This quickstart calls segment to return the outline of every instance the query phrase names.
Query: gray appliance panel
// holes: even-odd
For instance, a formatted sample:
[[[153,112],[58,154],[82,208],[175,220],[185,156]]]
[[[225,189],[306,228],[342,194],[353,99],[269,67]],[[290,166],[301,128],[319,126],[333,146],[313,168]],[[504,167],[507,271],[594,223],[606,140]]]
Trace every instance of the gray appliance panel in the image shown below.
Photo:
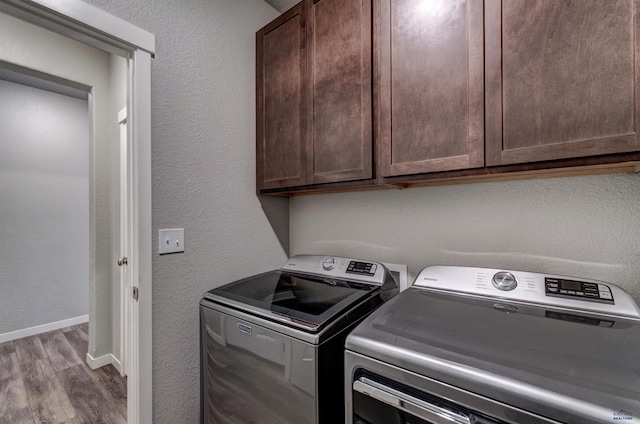
[[[359,325],[346,339],[347,349],[470,391],[563,422],[573,422],[579,416],[582,423],[611,422],[618,413],[629,413],[640,417],[640,321],[529,306],[513,302],[482,299],[410,288],[386,303]]]
[[[202,395],[211,400],[203,403],[203,423],[208,424],[245,424],[250,423],[273,424],[312,424],[317,422],[316,411],[317,388],[316,373],[318,346],[298,340],[254,323],[205,307],[201,307],[202,357],[204,374],[202,378]]]

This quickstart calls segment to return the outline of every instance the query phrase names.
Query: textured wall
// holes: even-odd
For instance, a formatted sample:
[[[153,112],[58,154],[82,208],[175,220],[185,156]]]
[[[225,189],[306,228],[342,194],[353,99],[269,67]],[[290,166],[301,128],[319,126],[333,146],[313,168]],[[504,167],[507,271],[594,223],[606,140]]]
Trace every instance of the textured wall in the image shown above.
[[[97,357],[111,352],[112,328],[112,289],[114,285],[112,280],[113,270],[116,266],[112,260],[113,252],[112,246],[111,219],[113,210],[111,203],[111,149],[108,135],[110,125],[117,125],[115,118],[109,116],[109,54],[95,49],[5,15],[0,13],[0,60],[16,65],[28,70],[46,74],[48,78],[61,78],[90,88],[92,94],[90,119],[93,121],[92,138],[90,149],[90,183],[89,194],[91,201],[89,209],[89,261],[90,279],[89,283],[90,335],[90,354]]]
[[[278,14],[262,0],[192,0],[188,1],[110,0],[87,1],[156,35],[157,56],[152,61],[152,143],[153,249],[157,251],[157,231],[161,228],[185,227],[186,253],[153,257],[153,385],[154,423],[197,423],[199,413],[199,351],[198,302],[205,291],[234,279],[278,267],[287,259],[279,238],[286,241],[287,235],[276,234],[275,228],[286,232],[287,199],[269,199],[262,205],[255,192],[255,32]]]
[[[319,253],[354,256],[406,264],[414,278],[423,266],[439,264],[477,266],[544,272],[609,281],[625,287],[640,303],[640,174],[626,174],[447,186],[388,191],[294,197],[290,206],[291,253]]]
[[[0,127],[2,131],[0,139],[0,245],[0,334],[19,330],[86,315],[89,310],[89,125],[87,101],[11,82],[0,80]]]

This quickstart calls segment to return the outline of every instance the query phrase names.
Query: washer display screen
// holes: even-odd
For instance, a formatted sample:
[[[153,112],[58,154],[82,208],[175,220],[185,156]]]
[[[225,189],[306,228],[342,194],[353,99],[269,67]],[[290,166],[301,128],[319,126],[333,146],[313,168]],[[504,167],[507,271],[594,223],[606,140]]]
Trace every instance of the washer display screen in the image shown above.
[[[560,285],[561,289],[567,290],[582,291],[582,286],[580,282],[567,280],[560,280]]]

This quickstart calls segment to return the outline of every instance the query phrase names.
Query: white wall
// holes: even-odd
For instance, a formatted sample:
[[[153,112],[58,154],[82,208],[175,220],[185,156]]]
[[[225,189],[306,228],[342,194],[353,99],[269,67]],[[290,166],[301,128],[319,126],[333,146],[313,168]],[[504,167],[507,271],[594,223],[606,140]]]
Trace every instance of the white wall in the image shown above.
[[[27,71],[60,82],[62,78],[66,83],[90,88],[91,93],[89,118],[93,123],[91,138],[89,168],[90,175],[89,202],[89,297],[85,299],[89,303],[90,317],[89,330],[90,334],[89,353],[95,358],[112,352],[112,301],[114,284],[113,277],[116,268],[112,243],[112,215],[118,211],[111,203],[111,190],[113,176],[111,172],[112,148],[109,136],[111,125],[117,127],[117,118],[110,118],[110,54],[55,34],[6,15],[0,13],[0,60],[19,67]]]
[[[151,64],[153,245],[156,250],[158,228],[185,227],[185,253],[153,257],[153,423],[197,423],[199,414],[199,328],[198,303],[205,291],[235,279],[279,267],[286,259],[288,201],[284,199],[265,199],[263,204],[255,194],[255,32],[279,14],[262,0],[194,0],[179,2],[156,0],[89,0],[92,4],[156,35],[157,53]]]
[[[87,101],[7,81],[0,80],[0,198],[0,308],[0,334],[11,332],[87,315],[89,310],[89,125]]]
[[[291,254],[306,253],[345,255],[406,264],[414,278],[423,266],[440,264],[476,266],[545,272],[613,282],[628,290],[640,303],[640,173],[447,186],[386,191],[304,196],[293,198],[290,204]]]

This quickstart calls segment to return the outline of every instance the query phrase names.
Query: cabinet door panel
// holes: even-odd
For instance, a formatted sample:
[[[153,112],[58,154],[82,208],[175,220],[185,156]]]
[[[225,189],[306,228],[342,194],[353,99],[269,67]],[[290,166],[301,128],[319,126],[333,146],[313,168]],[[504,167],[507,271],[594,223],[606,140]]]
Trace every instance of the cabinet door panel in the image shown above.
[[[257,179],[258,189],[278,188],[305,185],[307,181],[306,174],[306,131],[305,76],[306,70],[304,5],[300,4],[257,33]]]
[[[378,62],[376,80],[378,107],[376,114],[381,148],[381,170],[383,176],[389,176],[479,167],[484,164],[483,56],[483,0],[380,0],[379,14],[376,18],[376,34],[380,43],[376,46]]]
[[[510,164],[640,150],[637,134],[638,83],[636,53],[636,0],[585,0],[575,1],[553,0],[486,0],[487,57],[486,61],[487,165]]]
[[[372,178],[372,142],[371,63],[371,0],[309,0],[308,48],[309,52],[309,108],[311,114],[308,126],[311,157],[308,171],[314,184]]]

